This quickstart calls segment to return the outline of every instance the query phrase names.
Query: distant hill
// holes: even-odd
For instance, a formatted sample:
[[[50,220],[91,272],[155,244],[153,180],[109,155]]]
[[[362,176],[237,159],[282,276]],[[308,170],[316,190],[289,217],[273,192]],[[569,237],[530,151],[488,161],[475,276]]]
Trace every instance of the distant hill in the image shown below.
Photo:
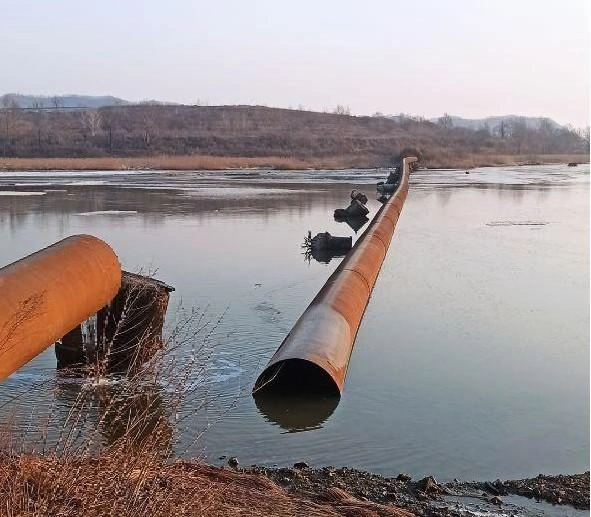
[[[146,100],[139,102],[134,102],[113,96],[67,95],[45,96],[8,93],[0,96],[0,107],[13,106],[23,108],[91,108],[96,109],[106,107],[138,105],[169,106],[180,106],[176,103],[153,100]],[[542,120],[548,121],[553,131],[564,127],[548,117],[524,117],[517,115],[492,116],[484,118],[471,119],[452,115],[451,119],[454,127],[475,130],[481,129],[486,124],[492,130],[497,127],[503,121],[508,125],[517,120],[524,120],[528,129],[538,129]],[[390,115],[385,117],[400,123],[407,119],[406,115]],[[428,118],[428,122],[438,123],[440,117]]]
[[[0,96],[0,106],[17,106],[23,108],[57,107],[61,108],[72,107],[80,107],[99,108],[109,106],[119,106],[132,104],[129,101],[112,96],[63,95],[51,96],[28,95],[9,93]]]
[[[516,120],[524,120],[528,129],[538,129],[541,121],[544,120],[548,121],[552,129],[560,129],[562,126],[550,118],[544,117],[524,117],[516,115],[492,116],[484,118],[474,119],[464,118],[452,115],[451,119],[454,127],[461,127],[474,130],[478,130],[486,125],[491,129],[498,127],[502,121],[509,125]],[[439,117],[429,119],[431,122],[438,123]]]
[[[121,99],[101,97],[108,106],[89,109],[0,109],[0,157],[131,157],[172,155],[176,156],[201,155],[224,157],[277,157],[304,160],[335,160],[348,166],[372,167],[393,164],[399,154],[409,150],[420,157],[423,164],[440,167],[460,164],[498,163],[490,155],[521,155],[523,161],[531,161],[530,154],[588,154],[588,139],[568,127],[551,130],[511,123],[501,132],[492,127],[486,132],[458,126],[446,126],[416,117],[353,116],[345,114],[325,113],[254,106],[192,106],[149,103],[112,105]],[[91,98],[68,96],[62,98],[66,102],[88,105]],[[34,97],[21,96],[8,101],[35,103]],[[491,125],[500,118],[490,117]]]

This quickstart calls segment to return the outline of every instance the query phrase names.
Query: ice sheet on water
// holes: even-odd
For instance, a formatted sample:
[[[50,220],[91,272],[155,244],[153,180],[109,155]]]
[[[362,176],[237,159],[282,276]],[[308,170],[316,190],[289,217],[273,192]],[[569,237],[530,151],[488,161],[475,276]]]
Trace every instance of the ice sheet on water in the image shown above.
[[[0,191],[0,196],[8,196],[6,197],[13,196],[41,196],[46,195],[46,191]]]
[[[446,506],[454,511],[454,515],[469,517],[574,517],[589,515],[588,511],[575,509],[569,506],[552,505],[548,503],[515,495],[505,495],[500,498],[503,502],[502,506],[498,506],[491,502],[488,497],[466,496],[446,496],[440,506]]]
[[[411,184],[416,187],[483,186],[487,185],[504,186],[538,186],[580,183],[588,181],[589,164],[583,164],[576,168],[569,168],[566,164],[562,165],[556,165],[488,167],[481,167],[468,170],[440,169],[422,169],[415,172],[411,175]]]
[[[107,215],[113,215],[117,216],[134,215],[138,213],[137,211],[133,210],[104,210],[100,211],[82,212],[73,215],[82,216],[86,216]]]
[[[70,186],[98,186],[103,185],[107,183],[105,180],[79,180],[71,182],[65,183],[65,185]]]
[[[492,221],[485,224],[488,226],[544,226],[550,223],[549,222],[543,221]]]

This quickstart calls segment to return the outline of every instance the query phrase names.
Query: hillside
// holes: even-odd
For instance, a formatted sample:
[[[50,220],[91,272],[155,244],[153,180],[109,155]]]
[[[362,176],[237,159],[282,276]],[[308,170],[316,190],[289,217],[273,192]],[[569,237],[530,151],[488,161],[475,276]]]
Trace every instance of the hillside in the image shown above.
[[[145,104],[104,107],[96,109],[58,110],[4,108],[0,113],[0,154],[5,157],[123,157],[204,155],[222,157],[280,157],[308,161],[313,164],[319,160],[338,159],[343,165],[368,167],[388,165],[403,149],[411,147],[417,150],[424,164],[430,166],[475,165],[489,163],[494,155],[518,155],[528,160],[528,156],[538,154],[588,154],[588,138],[566,128],[541,127],[532,129],[520,118],[506,126],[502,134],[492,128],[475,130],[454,126],[448,127],[418,118],[400,116],[395,120],[385,117],[354,116],[253,106],[194,106]]]
[[[60,109],[69,108],[99,108],[109,106],[127,105],[132,103],[123,99],[111,96],[64,95],[53,96],[27,95],[9,93],[0,96],[0,107],[39,108],[56,108]]]
[[[529,129],[535,129],[539,128],[541,124],[547,123],[552,129],[557,130],[563,127],[552,119],[545,117],[527,117],[515,115],[491,116],[483,118],[463,118],[458,116],[450,115],[453,127],[461,127],[474,130],[478,130],[486,126],[493,130],[498,128],[502,122],[508,126],[520,121],[523,121]],[[439,117],[428,119],[434,123],[439,123]]]

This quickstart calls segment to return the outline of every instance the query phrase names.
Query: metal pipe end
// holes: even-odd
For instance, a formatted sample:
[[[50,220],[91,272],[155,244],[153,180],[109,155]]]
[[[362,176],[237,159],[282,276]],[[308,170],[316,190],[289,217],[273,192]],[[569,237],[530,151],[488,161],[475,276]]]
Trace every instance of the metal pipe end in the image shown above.
[[[340,388],[331,375],[324,369],[313,362],[304,359],[294,358],[279,361],[267,366],[256,381],[253,390],[253,397],[263,393],[298,394],[303,393],[336,396],[340,396]]]

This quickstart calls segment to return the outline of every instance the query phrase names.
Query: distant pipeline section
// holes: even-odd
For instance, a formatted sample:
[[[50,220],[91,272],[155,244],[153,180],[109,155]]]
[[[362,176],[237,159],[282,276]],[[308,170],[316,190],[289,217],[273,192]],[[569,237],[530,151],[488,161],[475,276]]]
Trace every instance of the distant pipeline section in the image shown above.
[[[297,321],[256,381],[253,390],[253,396],[266,392],[317,393],[340,395],[343,389],[349,362],[357,333],[374,285],[385,257],[408,191],[410,167],[417,159],[413,157],[403,158],[400,183],[387,201],[382,206],[369,226]]]
[[[65,239],[0,269],[0,382],[110,302],[118,293],[121,283],[121,267],[116,255],[109,245],[97,238],[89,235],[76,235]]]

